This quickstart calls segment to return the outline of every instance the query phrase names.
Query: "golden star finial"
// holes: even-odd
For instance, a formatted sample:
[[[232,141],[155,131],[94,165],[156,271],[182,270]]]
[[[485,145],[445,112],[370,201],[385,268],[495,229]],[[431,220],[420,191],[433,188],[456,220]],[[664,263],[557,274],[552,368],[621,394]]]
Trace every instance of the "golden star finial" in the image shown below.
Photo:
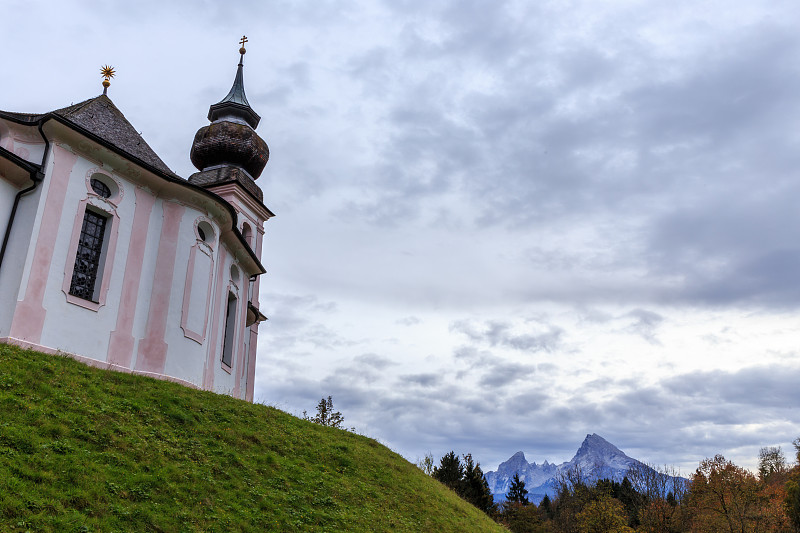
[[[115,71],[113,67],[106,65],[104,65],[101,69],[101,75],[107,80],[114,77],[115,75]]]
[[[102,84],[104,88],[103,94],[106,94],[107,88],[111,85],[109,80],[115,76],[115,71],[113,67],[105,65],[101,68],[101,74],[104,78]]]

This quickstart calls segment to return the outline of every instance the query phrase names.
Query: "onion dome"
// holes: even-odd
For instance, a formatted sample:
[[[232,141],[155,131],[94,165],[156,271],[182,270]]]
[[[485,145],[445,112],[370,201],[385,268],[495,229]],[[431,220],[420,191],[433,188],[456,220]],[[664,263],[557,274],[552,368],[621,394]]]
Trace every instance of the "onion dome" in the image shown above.
[[[257,179],[266,165],[269,155],[269,150],[265,141],[259,137],[253,129],[248,126],[224,120],[220,120],[202,128],[196,133],[190,156],[192,163],[201,171],[217,165],[230,165],[240,167],[247,171],[252,179]]]
[[[255,130],[261,117],[251,108],[245,94],[243,78],[243,58],[246,51],[243,46],[239,51],[241,55],[233,85],[227,96],[217,103],[210,106],[208,118],[212,123],[199,129],[195,136],[190,155],[191,161],[200,172],[191,175],[189,181],[205,187],[209,187],[232,181],[238,182],[261,199],[262,193],[253,181],[260,176],[269,158],[269,150],[265,141],[259,137]]]

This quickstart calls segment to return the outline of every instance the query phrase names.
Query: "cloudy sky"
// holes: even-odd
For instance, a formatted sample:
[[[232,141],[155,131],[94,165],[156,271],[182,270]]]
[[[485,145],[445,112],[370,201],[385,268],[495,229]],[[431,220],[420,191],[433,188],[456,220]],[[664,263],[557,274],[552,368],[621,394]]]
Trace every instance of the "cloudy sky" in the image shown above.
[[[194,171],[188,156],[194,132],[206,123],[207,108],[228,93],[238,60],[238,39],[246,33],[245,82],[249,102],[262,117],[258,131],[271,147],[271,160],[258,182],[277,217],[267,223],[261,303],[270,320],[260,330],[256,398],[292,413],[312,410],[321,397],[332,395],[348,426],[380,440],[413,462],[426,453],[471,452],[488,471],[520,449],[532,462],[569,460],[587,433],[597,433],[638,459],[692,471],[703,458],[719,453],[751,468],[761,446],[780,445],[791,455],[791,440],[800,436],[800,4],[795,1],[431,1],[427,0],[359,1],[120,2],[0,0],[3,16],[0,110],[42,113],[101,93],[99,67],[107,63],[118,69],[108,94],[170,167],[186,178]]]

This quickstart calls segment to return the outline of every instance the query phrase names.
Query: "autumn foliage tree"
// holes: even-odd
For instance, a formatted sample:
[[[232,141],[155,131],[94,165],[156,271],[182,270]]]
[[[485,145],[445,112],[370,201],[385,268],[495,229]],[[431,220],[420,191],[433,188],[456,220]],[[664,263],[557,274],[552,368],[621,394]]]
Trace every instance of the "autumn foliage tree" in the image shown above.
[[[762,447],[759,453],[759,479],[765,483],[770,483],[774,480],[780,483],[785,481],[785,477],[789,469],[786,458],[780,447]]]
[[[796,450],[796,464],[791,470],[787,472],[787,480],[784,486],[785,487],[784,508],[791,528],[796,532],[800,532],[800,438],[793,440],[793,444]]]
[[[635,531],[628,526],[628,519],[625,507],[618,499],[605,495],[586,504],[577,516],[578,531],[581,533],[632,533]]]
[[[577,466],[560,473],[556,480],[556,489],[557,493],[552,505],[553,511],[552,526],[557,533],[579,533],[579,528],[577,517],[584,507],[596,497],[593,487],[588,483],[586,475]]]
[[[692,477],[691,488],[687,504],[689,516],[690,531],[698,533],[717,533],[721,532],[744,533],[764,531],[766,527],[764,511],[768,500],[762,491],[760,481],[750,472],[735,465],[719,454],[713,458],[703,460]]]
[[[634,499],[637,518],[637,531],[644,533],[679,533],[686,530],[684,508],[680,503],[684,502],[690,486],[688,480],[680,476],[680,472],[676,468],[667,466],[661,467],[641,463],[637,463],[628,470],[627,475],[633,489],[637,495]]]

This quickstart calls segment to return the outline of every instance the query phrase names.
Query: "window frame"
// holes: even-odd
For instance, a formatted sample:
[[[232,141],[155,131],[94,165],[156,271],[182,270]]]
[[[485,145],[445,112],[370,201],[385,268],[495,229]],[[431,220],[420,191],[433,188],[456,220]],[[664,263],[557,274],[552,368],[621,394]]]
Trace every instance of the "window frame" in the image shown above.
[[[87,195],[76,207],[72,233],[66,259],[62,289],[67,302],[96,312],[106,304],[107,297],[114,264],[114,258],[119,234],[120,218],[117,212],[117,207],[123,196],[122,184],[115,178],[101,169],[94,168],[87,171],[86,178]],[[106,223],[96,279],[92,295],[96,300],[87,300],[70,292],[82,227],[87,209],[106,218]],[[112,193],[109,198],[104,198],[96,193],[91,187],[90,180],[98,177],[108,185],[113,184],[117,187],[110,187]]]
[[[184,288],[183,302],[181,316],[181,326],[184,336],[202,345],[205,342],[212,305],[211,305],[213,290],[215,259],[215,251],[217,232],[211,220],[205,217],[198,217],[194,222],[194,229],[196,242],[190,249]],[[189,312],[195,292],[203,290],[203,280],[195,278],[195,267],[198,260],[204,260],[199,254],[203,254],[210,259],[210,271],[205,290],[205,314],[201,331],[194,331],[189,325]],[[201,225],[207,227],[206,231],[201,229]]]
[[[87,207],[84,212],[79,239],[77,244],[72,276],[70,282],[69,294],[76,297],[98,303],[99,289],[97,282],[102,273],[107,253],[108,240],[106,238],[106,231],[110,225],[108,214]],[[76,285],[76,270],[82,260],[83,252],[88,252],[92,260],[88,266],[87,279],[85,284]],[[89,292],[88,297],[78,293]],[[94,230],[90,232],[87,229],[94,225]]]
[[[233,291],[233,287],[229,287],[227,292],[225,320],[223,330],[221,353],[221,364],[223,369],[229,373],[232,373],[233,366],[236,353],[236,346],[238,335],[238,316],[239,298],[237,292]],[[226,348],[228,348],[229,362],[226,362]]]

